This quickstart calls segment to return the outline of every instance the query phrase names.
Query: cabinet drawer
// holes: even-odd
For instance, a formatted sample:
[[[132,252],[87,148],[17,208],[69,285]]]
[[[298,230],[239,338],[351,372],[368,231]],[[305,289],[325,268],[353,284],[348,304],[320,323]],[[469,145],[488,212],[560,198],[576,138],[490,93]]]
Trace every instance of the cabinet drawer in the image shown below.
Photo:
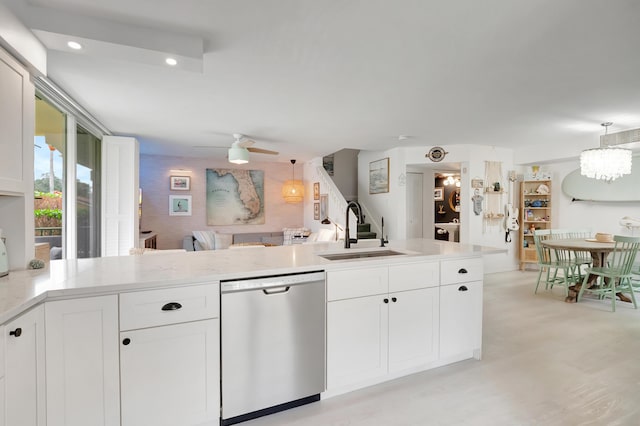
[[[335,271],[331,271],[327,272],[327,295],[328,301],[345,299],[380,294],[388,293],[388,267],[384,267]]]
[[[476,281],[481,281],[483,278],[483,264],[481,258],[468,258],[464,259],[455,259],[443,261],[441,263],[441,285],[445,285],[457,283]]]
[[[204,285],[124,293],[120,294],[120,330],[129,330],[163,325],[219,317],[219,283],[213,283]]]
[[[437,287],[439,284],[439,262],[430,262],[428,263],[419,263],[399,265],[393,265],[389,266],[389,292],[394,292],[412,290],[431,287]]]

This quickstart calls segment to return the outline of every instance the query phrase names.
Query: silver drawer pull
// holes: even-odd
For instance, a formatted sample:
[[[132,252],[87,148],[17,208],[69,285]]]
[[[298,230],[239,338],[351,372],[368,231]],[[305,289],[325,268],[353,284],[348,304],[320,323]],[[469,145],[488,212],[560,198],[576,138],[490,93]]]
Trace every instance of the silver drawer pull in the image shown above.
[[[463,285],[459,287],[458,290],[459,291],[468,291],[468,288],[465,286]]]
[[[182,306],[180,303],[176,302],[170,302],[161,307],[162,311],[173,311],[178,310],[182,308]]]
[[[284,293],[288,292],[290,288],[290,286],[286,286],[282,287],[279,287],[267,289],[263,289],[263,293],[267,295]]]
[[[460,274],[465,274],[469,272],[464,268],[462,268],[458,270],[459,275]]]

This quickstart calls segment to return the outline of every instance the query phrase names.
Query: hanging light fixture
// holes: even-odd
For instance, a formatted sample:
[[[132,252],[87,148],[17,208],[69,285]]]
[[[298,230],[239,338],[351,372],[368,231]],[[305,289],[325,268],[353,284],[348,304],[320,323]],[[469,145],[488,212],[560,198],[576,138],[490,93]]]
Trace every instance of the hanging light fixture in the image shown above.
[[[298,203],[302,201],[304,196],[304,188],[303,184],[301,180],[295,180],[295,167],[296,159],[290,160],[292,167],[292,179],[285,182],[282,189],[282,195],[287,203]]]
[[[582,151],[580,158],[581,174],[587,177],[597,179],[603,180],[610,182],[624,175],[631,173],[632,161],[632,151],[628,149],[606,146],[597,148],[589,149]],[[601,124],[605,129],[605,137],[607,134],[608,127],[614,123],[606,122]]]

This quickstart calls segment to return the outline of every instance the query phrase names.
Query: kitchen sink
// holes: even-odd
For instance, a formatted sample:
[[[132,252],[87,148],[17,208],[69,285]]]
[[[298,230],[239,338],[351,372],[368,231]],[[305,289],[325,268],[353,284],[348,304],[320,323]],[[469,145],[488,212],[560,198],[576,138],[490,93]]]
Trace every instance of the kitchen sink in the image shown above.
[[[382,257],[392,256],[399,255],[406,255],[406,253],[390,250],[378,250],[374,251],[363,251],[344,253],[322,254],[318,255],[328,260],[339,260],[360,259]]]

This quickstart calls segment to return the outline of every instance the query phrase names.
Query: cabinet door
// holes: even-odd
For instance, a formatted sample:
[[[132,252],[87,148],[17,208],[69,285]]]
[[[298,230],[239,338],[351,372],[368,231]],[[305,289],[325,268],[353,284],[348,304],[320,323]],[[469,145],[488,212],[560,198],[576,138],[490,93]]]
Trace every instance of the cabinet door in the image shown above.
[[[387,373],[388,324],[388,303],[384,303],[384,299],[389,299],[387,294],[335,301],[327,303],[327,389],[331,390],[346,385],[352,385],[367,379],[382,376]]]
[[[480,352],[482,341],[482,281],[471,282],[444,286],[440,287],[440,358],[445,358],[467,354],[471,357],[473,351]]]
[[[46,425],[45,396],[45,372],[44,345],[45,341],[44,328],[44,307],[41,305],[6,324],[5,330],[6,346],[5,400],[6,420],[6,425],[35,426],[42,426]]]
[[[28,72],[11,57],[0,48],[0,110],[0,153],[0,193],[13,194],[21,194],[25,193],[24,182],[24,166],[28,158],[25,154],[27,141],[33,141],[33,111],[35,99],[33,89]]]
[[[389,294],[389,371],[392,372],[427,364],[438,359],[438,330],[439,318],[438,287]]]
[[[219,319],[212,319],[124,332],[120,333],[122,426],[152,425],[156,426],[195,425],[219,419],[220,415],[219,384]]]
[[[119,351],[118,308],[117,295],[49,302],[45,304],[46,337],[46,370],[47,426],[119,425],[120,419],[119,394]]]

